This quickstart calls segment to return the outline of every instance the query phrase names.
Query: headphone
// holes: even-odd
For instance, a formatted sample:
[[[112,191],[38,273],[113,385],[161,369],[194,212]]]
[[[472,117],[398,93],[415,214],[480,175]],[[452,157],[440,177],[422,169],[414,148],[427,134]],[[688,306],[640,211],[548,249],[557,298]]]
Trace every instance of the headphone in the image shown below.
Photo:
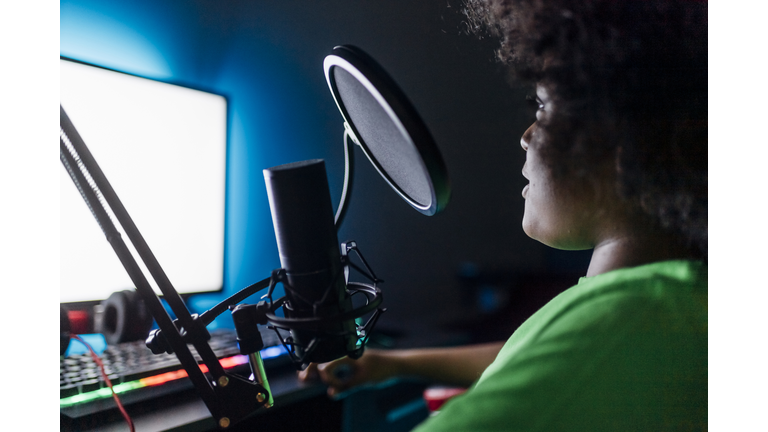
[[[96,315],[94,322],[95,331],[103,334],[108,344],[115,344],[132,341],[143,340],[147,337],[152,326],[153,318],[148,312],[143,301],[136,290],[124,290],[113,293],[100,304],[102,311]]]
[[[70,338],[71,324],[69,319],[68,314],[64,307],[60,305],[60,355],[63,356],[68,348],[70,342]]]

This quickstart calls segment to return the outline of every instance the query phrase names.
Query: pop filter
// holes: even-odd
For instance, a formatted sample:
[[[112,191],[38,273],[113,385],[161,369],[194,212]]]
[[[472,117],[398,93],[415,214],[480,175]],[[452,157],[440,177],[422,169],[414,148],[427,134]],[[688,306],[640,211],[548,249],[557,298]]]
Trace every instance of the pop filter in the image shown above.
[[[377,170],[395,191],[419,212],[431,216],[444,209],[450,197],[450,186],[446,168],[441,155],[429,131],[413,106],[395,82],[375,60],[357,47],[346,45],[336,47],[324,60],[325,75],[332,94],[345,121],[345,126],[353,141],[359,145]]]

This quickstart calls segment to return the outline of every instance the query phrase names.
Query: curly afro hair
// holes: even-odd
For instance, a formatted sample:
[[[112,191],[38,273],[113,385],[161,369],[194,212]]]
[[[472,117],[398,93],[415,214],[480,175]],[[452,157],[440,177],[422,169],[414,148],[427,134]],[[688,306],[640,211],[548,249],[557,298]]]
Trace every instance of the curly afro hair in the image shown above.
[[[708,160],[707,116],[708,90],[707,2],[693,0],[465,0],[465,11],[471,29],[477,34],[489,33],[499,39],[498,58],[509,66],[515,79],[545,86],[557,110],[545,124],[539,124],[544,145],[542,151],[554,175],[575,175],[588,178],[591,170],[609,158],[616,161],[617,190],[621,196],[665,230],[675,233],[690,246],[695,256],[707,260]]]

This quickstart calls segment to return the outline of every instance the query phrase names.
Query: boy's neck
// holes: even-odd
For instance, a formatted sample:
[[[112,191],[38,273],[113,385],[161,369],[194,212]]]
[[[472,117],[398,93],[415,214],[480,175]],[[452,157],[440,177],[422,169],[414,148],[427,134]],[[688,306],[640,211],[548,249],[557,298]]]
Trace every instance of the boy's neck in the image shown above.
[[[647,232],[630,235],[615,236],[602,241],[595,246],[586,276],[594,276],[618,269],[637,266],[650,263],[675,259],[685,259],[690,257],[688,250],[680,245],[674,238],[665,233],[653,232]]]

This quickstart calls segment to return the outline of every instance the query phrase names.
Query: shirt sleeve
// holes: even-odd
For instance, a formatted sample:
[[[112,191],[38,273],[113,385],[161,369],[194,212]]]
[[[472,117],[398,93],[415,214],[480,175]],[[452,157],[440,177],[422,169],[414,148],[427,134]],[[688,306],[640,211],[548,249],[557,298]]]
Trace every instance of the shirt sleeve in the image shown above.
[[[588,296],[555,311],[531,331],[536,332],[527,344],[512,352],[502,352],[495,362],[501,362],[494,373],[484,378],[466,393],[449,401],[438,414],[416,428],[416,432],[453,431],[568,431],[706,430],[707,395],[706,330],[698,327],[696,321],[680,311],[678,301],[673,304],[627,290],[615,290],[596,296]]]

